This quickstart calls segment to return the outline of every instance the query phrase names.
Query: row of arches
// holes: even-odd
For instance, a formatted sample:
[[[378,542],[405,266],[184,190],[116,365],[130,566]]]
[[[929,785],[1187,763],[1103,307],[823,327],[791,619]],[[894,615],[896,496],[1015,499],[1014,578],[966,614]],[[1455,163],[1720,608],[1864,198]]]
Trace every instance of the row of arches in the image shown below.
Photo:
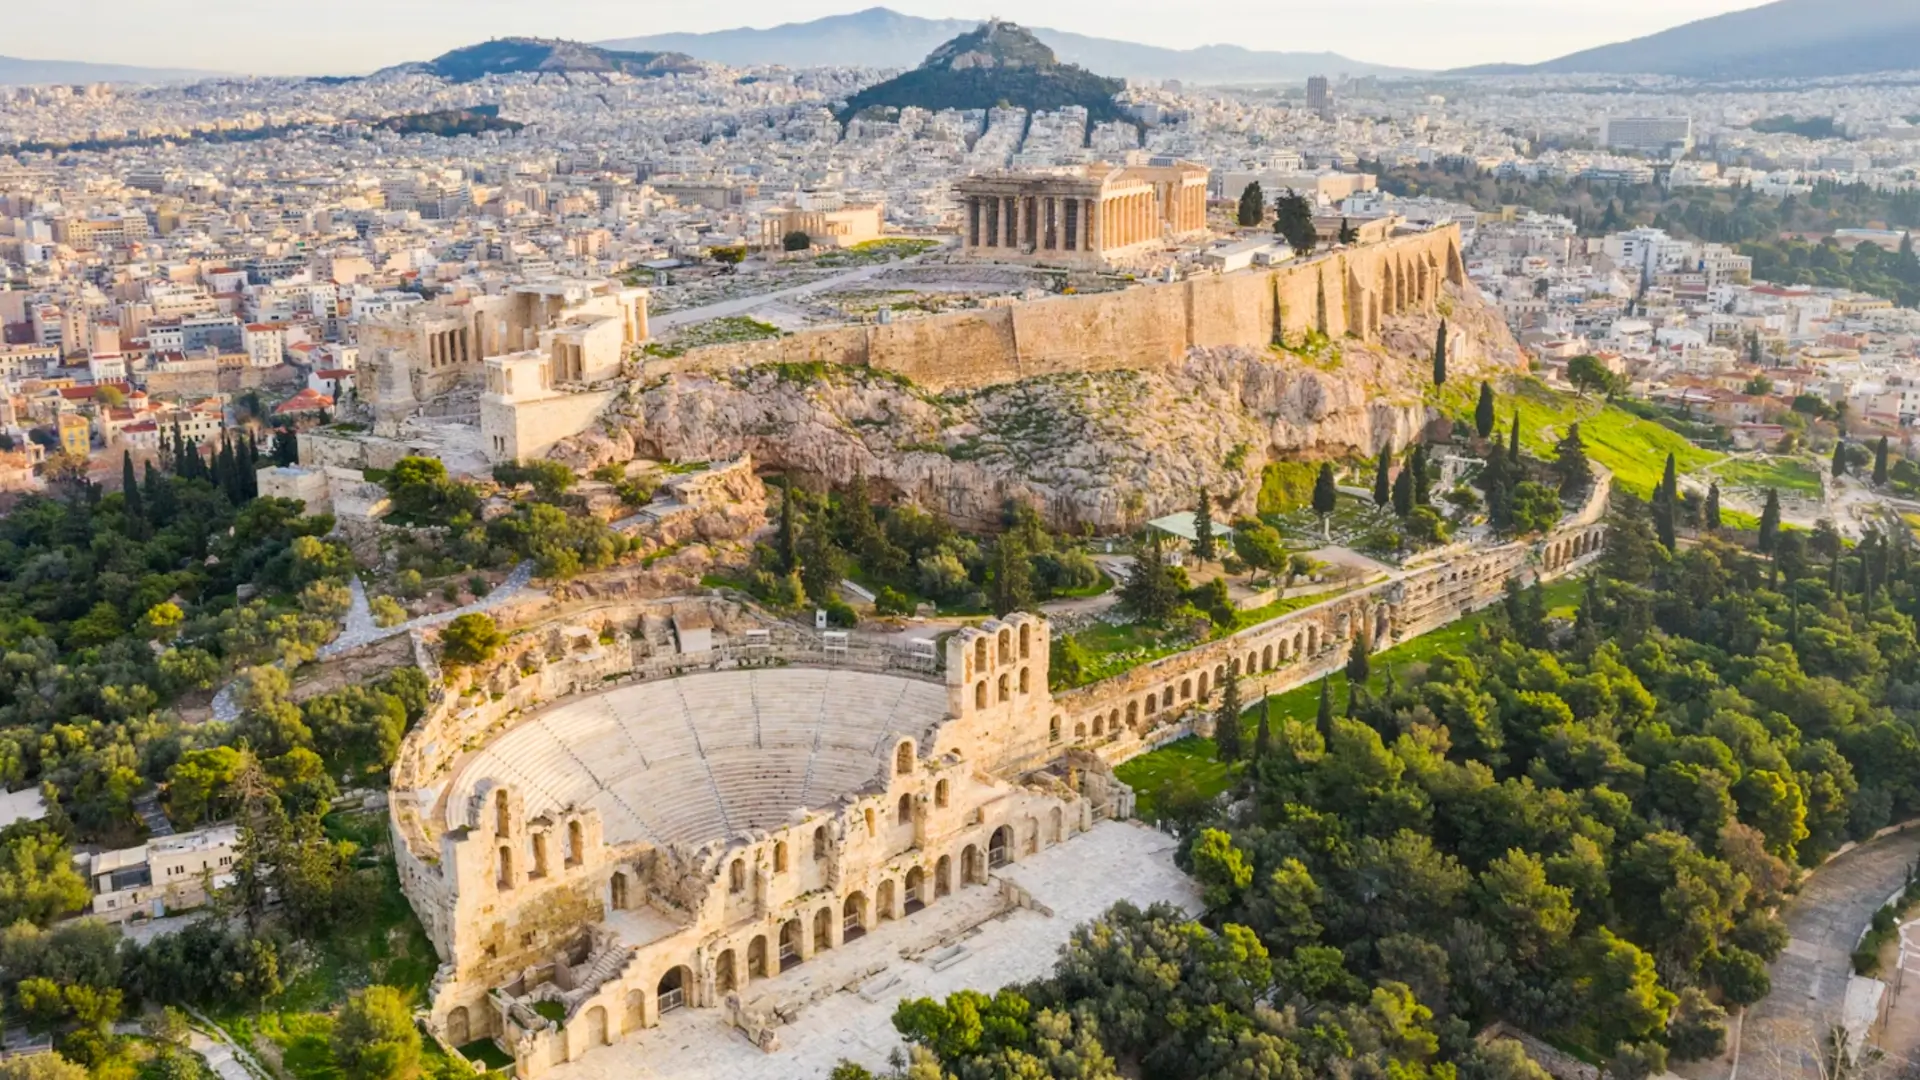
[[[610,1044],[617,1036],[657,1025],[664,1016],[682,1008],[717,1004],[727,995],[741,992],[754,980],[771,978],[808,962],[818,954],[858,940],[886,922],[910,917],[965,887],[988,885],[991,871],[1066,839],[1067,821],[1062,806],[1050,809],[1045,829],[1035,816],[997,826],[982,845],[977,840],[873,883],[871,892],[856,888],[838,899],[789,916],[776,927],[760,930],[713,953],[710,981],[703,982],[695,968],[685,965],[673,966],[651,987],[629,987],[620,997],[625,1009],[617,1027],[603,1005],[597,1004],[581,1013],[581,1038],[573,1044],[572,1058],[593,1047]],[[464,1006],[449,1012],[445,1026],[449,1040],[460,1046],[475,1034]],[[569,1061],[568,1039],[554,1040],[554,1063]],[[618,896],[626,886],[616,885]]]
[[[1603,545],[1604,539],[1601,529],[1596,527],[1585,530],[1572,536],[1548,541],[1543,547],[1541,554],[1543,565],[1549,570],[1559,569],[1590,554],[1597,553]]]
[[[583,865],[586,853],[585,833],[580,820],[567,820],[563,832],[548,828],[530,828],[518,843],[512,835],[510,801],[508,791],[503,788],[494,791],[497,836],[500,842],[496,851],[495,884],[499,891],[509,891],[523,881],[537,880],[552,874],[551,849],[557,835],[563,847],[560,853],[564,867],[571,868]]]
[[[1031,621],[1021,621],[1017,626],[1001,625],[996,631],[984,626],[973,639],[966,678],[985,676],[993,667],[1010,665],[1016,662],[1029,660],[1034,647],[1035,628]]]

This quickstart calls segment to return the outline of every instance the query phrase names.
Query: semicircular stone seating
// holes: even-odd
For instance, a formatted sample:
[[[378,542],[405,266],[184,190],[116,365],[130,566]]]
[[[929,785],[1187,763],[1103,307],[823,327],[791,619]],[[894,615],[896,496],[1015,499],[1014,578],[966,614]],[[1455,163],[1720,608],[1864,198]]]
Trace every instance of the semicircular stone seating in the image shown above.
[[[472,796],[490,779],[520,789],[529,817],[578,805],[600,811],[607,843],[701,844],[787,823],[799,811],[823,806],[881,776],[900,737],[922,744],[947,711],[945,687],[900,677],[835,669],[779,668],[707,673],[632,685],[564,700],[520,723],[471,757],[452,786],[450,806],[473,805]]]

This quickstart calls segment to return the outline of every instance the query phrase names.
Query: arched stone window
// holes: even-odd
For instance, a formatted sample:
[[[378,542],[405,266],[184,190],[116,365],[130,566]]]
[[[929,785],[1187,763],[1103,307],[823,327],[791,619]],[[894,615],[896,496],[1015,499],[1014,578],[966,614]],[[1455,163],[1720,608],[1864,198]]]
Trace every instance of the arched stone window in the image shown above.
[[[497,789],[495,793],[495,811],[496,817],[495,830],[497,835],[503,837],[508,836],[510,832],[510,817],[508,793],[503,789]]]
[[[1116,734],[1120,731],[1120,713],[1117,708],[1110,711],[1107,718],[1109,731]]]
[[[1022,667],[1018,670],[1017,685],[1018,692],[1024,694],[1030,692],[1029,677],[1029,668]]]
[[[976,684],[975,693],[975,708],[982,710],[986,708],[988,704],[986,680],[982,679]]]
[[[744,860],[736,857],[732,862],[729,869],[729,892],[736,894],[744,892],[746,883],[746,872]]]
[[[1180,685],[1180,700],[1189,700],[1192,696],[1192,679],[1183,679]]]
[[[1055,716],[1049,721],[1049,743],[1056,743],[1060,740],[1061,734],[1061,717]]]
[[[1030,657],[1030,647],[1031,629],[1029,625],[1024,624],[1020,627],[1019,636],[1019,656],[1023,661]]]
[[[1151,716],[1157,711],[1158,703],[1156,695],[1149,693],[1144,700],[1144,715]]]
[[[998,663],[1003,664],[1010,662],[1013,658],[1012,647],[1012,635],[1008,629],[1003,628],[998,632],[997,639]]]
[[[913,802],[911,794],[902,794],[899,798],[897,806],[896,817],[899,824],[912,825],[912,806]]]
[[[813,856],[816,861],[825,860],[828,856],[828,839],[826,826],[822,825],[815,828],[813,839]]]
[[[1075,736],[1076,740],[1083,739],[1087,736],[1087,729],[1085,723],[1081,722],[1076,724],[1075,731]]]
[[[547,850],[547,834],[543,832],[536,832],[531,837],[533,861],[530,877],[538,878],[546,876],[548,867]]]
[[[913,771],[914,755],[914,749],[911,741],[903,741],[897,746],[894,772],[898,776],[909,775]]]
[[[572,866],[580,866],[584,860],[584,843],[582,827],[578,821],[569,821],[567,828],[567,865]]]
[[[720,954],[716,961],[715,973],[717,990],[722,994],[733,993],[738,987],[738,974],[736,970],[736,955],[732,949],[727,949]]]
[[[510,889],[513,885],[512,852],[508,845],[501,845],[498,850],[497,879],[497,888],[503,891]]]
[[[1169,708],[1173,707],[1175,698],[1175,687],[1169,686],[1164,689],[1162,697],[1162,708]]]
[[[1130,701],[1127,705],[1126,710],[1126,723],[1129,728],[1133,728],[1137,725],[1138,717],[1138,702],[1134,701]]]
[[[975,640],[974,659],[974,674],[984,674],[988,666],[987,640],[983,637]]]
[[[816,954],[833,948],[832,933],[834,925],[834,913],[832,907],[822,907],[815,913],[813,947]]]
[[[775,873],[782,873],[787,871],[789,862],[788,844],[784,841],[777,841],[774,846],[773,855],[773,867]]]
[[[998,676],[998,701],[1002,703],[1008,702],[1011,698],[1010,679],[1008,674],[1003,673]]]
[[[1104,717],[1100,715],[1096,714],[1092,726],[1092,733],[1095,738],[1101,737],[1104,733]]]
[[[613,910],[625,910],[628,906],[628,882],[626,874],[622,872],[615,872],[610,881],[610,902]]]
[[[763,935],[757,935],[749,944],[747,956],[748,978],[763,978],[768,976],[767,938]]]
[[[935,805],[939,808],[944,808],[948,806],[949,798],[949,780],[942,779],[935,784]]]

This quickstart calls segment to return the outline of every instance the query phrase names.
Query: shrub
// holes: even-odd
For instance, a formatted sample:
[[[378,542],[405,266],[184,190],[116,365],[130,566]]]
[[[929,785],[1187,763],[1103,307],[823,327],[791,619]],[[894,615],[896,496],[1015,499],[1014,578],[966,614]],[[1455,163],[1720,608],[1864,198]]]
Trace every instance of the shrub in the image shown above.
[[[857,626],[859,618],[854,609],[843,599],[836,595],[828,597],[822,607],[826,612],[829,625],[839,628],[851,628]]]
[[[391,596],[374,596],[369,605],[376,625],[383,628],[390,628],[407,620],[407,611]]]
[[[878,613],[889,615],[910,615],[914,609],[913,601],[905,594],[889,586],[882,586],[876,595],[875,608]]]
[[[809,234],[803,230],[792,230],[785,234],[782,241],[783,250],[787,252],[797,252],[807,250],[811,245],[811,240]]]
[[[445,661],[451,664],[479,664],[491,659],[505,638],[490,615],[483,613],[468,613],[451,620],[442,634],[443,653]]]

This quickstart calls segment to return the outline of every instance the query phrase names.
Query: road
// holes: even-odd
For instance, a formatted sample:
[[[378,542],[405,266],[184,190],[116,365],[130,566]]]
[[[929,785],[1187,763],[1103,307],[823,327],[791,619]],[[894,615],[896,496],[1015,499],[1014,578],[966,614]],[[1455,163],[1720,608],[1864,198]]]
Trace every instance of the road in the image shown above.
[[[786,288],[671,312],[651,317],[648,321],[650,333],[655,335],[675,328],[713,319],[743,314],[754,309],[779,300],[804,297],[871,278],[885,272],[916,264],[926,256],[945,249],[939,248],[922,254],[856,268],[833,276]]]
[[[1792,936],[1786,949],[1771,966],[1772,989],[1769,997],[1749,1008],[1735,1040],[1737,1059],[1690,1063],[1683,1071],[1692,1080],[1784,1080],[1820,1077],[1814,1050],[1822,1037],[1838,1019],[1852,972],[1850,954],[1875,911],[1905,883],[1909,867],[1920,853],[1920,828],[1910,828],[1853,849],[1814,871],[1781,914]]]

